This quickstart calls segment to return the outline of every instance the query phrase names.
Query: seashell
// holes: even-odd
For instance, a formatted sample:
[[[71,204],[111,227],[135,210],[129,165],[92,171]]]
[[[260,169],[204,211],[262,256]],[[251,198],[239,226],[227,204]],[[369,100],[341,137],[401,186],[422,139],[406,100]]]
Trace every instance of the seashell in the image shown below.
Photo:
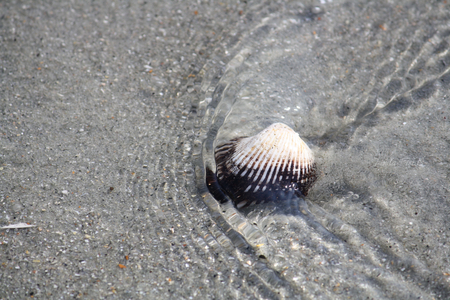
[[[238,208],[269,201],[278,201],[290,193],[298,193],[305,197],[316,179],[316,168],[312,151],[296,132],[286,125],[281,123],[275,123],[254,136],[237,138],[218,146],[215,150],[216,174],[207,173],[207,183],[212,195],[224,202],[225,197],[217,196],[221,191],[228,195]]]

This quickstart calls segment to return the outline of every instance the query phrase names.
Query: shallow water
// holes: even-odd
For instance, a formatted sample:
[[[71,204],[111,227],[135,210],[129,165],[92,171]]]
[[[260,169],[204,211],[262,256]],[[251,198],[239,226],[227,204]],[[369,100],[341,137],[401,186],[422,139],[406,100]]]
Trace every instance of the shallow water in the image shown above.
[[[91,299],[293,299],[378,298],[449,298],[448,239],[449,138],[448,133],[448,5],[443,1],[279,1],[73,1],[10,0],[0,4],[0,299],[86,298]],[[294,128],[315,152],[318,163],[319,179],[306,199],[297,198],[238,211],[229,203],[220,206],[207,190],[204,181],[205,167],[215,168],[211,153],[217,143],[240,135],[251,135],[273,122],[283,122]],[[35,227],[5,228],[26,222]]]
[[[450,231],[449,181],[449,93],[450,77],[449,26],[450,15],[447,5],[441,2],[425,3],[406,1],[394,2],[368,2],[322,1],[309,3],[292,2],[253,20],[251,28],[234,48],[225,67],[213,66],[208,69],[203,84],[204,97],[198,105],[206,111],[203,121],[205,131],[197,143],[202,142],[202,158],[197,161],[197,181],[206,203],[219,224],[226,223],[221,234],[225,233],[239,250],[249,246],[255,252],[249,265],[258,264],[254,271],[269,289],[281,295],[318,299],[355,298],[446,298],[450,296],[448,235]],[[239,211],[230,203],[221,206],[205,191],[203,168],[214,170],[213,148],[231,138],[253,135],[274,122],[281,122],[293,127],[315,152],[318,164],[319,178],[306,199],[292,198],[284,202],[258,206]],[[245,238],[245,246],[235,233]]]

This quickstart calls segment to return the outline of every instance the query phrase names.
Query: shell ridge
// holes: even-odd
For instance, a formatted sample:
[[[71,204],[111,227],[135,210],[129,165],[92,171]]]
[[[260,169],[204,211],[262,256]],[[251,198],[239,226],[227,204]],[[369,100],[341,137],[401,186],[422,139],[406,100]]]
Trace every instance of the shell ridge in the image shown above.
[[[300,139],[298,139],[297,142],[297,147],[294,148],[292,154],[294,158],[292,166],[292,176],[293,180],[294,178],[298,180],[298,175],[300,174],[301,164],[302,148],[303,150],[302,142],[304,142]]]
[[[259,173],[261,173],[262,172],[260,180],[258,184],[261,184],[264,180],[270,167],[273,160],[273,158],[276,153],[276,149],[273,148],[269,150],[269,152],[264,155],[263,158],[259,167]]]
[[[256,175],[254,176],[256,177],[255,180],[258,180],[259,175],[266,165],[267,165],[266,160],[267,162],[267,158],[273,151],[274,143],[272,143],[270,149],[268,153],[263,153],[262,151],[266,149],[264,146],[261,146],[261,156],[257,166],[256,166],[258,170]],[[267,143],[271,142],[273,140],[273,136],[272,139],[270,133],[263,141],[268,140]],[[263,145],[264,145],[264,143],[260,143]]]
[[[278,163],[276,167],[276,170],[274,169],[271,171],[275,171],[274,177],[272,183],[273,184],[274,184],[278,176],[275,174],[279,174],[279,171],[284,162],[285,165],[286,159],[286,158],[280,154],[280,158]],[[283,153],[287,150],[289,145],[286,142],[281,152],[282,153]]]
[[[281,169],[281,174],[284,174],[285,171],[287,166],[288,166],[289,161],[289,157],[288,159],[289,155],[288,157],[285,157],[283,161],[283,167]],[[279,180],[281,181],[283,177],[283,175],[280,175],[280,179]],[[285,145],[288,147],[289,147],[289,145]],[[280,174],[279,172],[278,174]]]
[[[238,139],[234,139],[224,143],[216,147],[215,152],[215,156],[218,152],[222,151],[225,151],[231,147],[237,145],[237,144],[240,139],[239,137]]]
[[[248,166],[246,162],[254,155],[252,154],[258,151],[258,149],[256,148],[250,147],[250,151],[247,151],[246,153],[245,149],[249,148],[249,142],[245,142],[244,145],[240,145],[239,149],[237,151],[237,157],[233,157],[233,161],[234,160],[238,161],[239,165],[244,167]]]
[[[308,173],[309,159],[307,156],[306,151],[302,151],[302,155],[301,160],[302,164],[301,165],[301,173],[299,175],[299,180],[303,178],[300,178],[304,176],[302,175]]]
[[[233,172],[233,168],[228,165],[230,155],[231,156],[232,156],[235,150],[236,145],[237,141],[233,141],[224,144],[218,147],[215,152],[215,158],[217,166],[217,172],[216,170],[217,176],[220,180],[230,172],[232,173]]]
[[[297,159],[298,159],[297,155],[298,151],[298,147],[292,148],[294,147],[290,147],[289,152],[289,157],[293,157],[292,158],[289,163],[288,172],[289,179],[292,180],[294,177],[295,179],[295,175],[297,164]],[[297,144],[298,144],[299,143],[294,143]],[[297,146],[299,145],[295,145]],[[286,179],[288,179],[287,177]],[[291,137],[292,139],[292,136]]]
[[[288,159],[285,159],[284,162],[281,172],[285,172],[284,171],[288,163]]]
[[[288,143],[283,143],[282,148],[275,151],[275,155],[273,156],[271,161],[270,163],[270,167],[268,171],[270,170],[269,176],[267,178],[266,184],[269,184],[272,177],[272,175],[277,166],[278,164],[279,166],[279,160],[281,159],[282,155],[287,147]],[[280,140],[284,140],[283,139],[288,137],[286,132],[285,132],[280,136]],[[260,185],[262,182],[261,180]]]
[[[239,150],[239,159],[241,160],[238,162],[240,167],[242,168],[242,172],[240,174],[241,177],[244,177],[245,175],[250,169],[247,164],[246,161],[248,161],[252,156],[258,149],[256,147],[252,147],[250,151],[246,153],[242,150],[244,150],[244,146],[241,146]],[[249,147],[248,145],[250,141],[245,141],[245,147]],[[242,156],[242,159],[240,159],[241,158]]]
[[[243,141],[241,146],[240,147],[236,149],[236,156],[232,158],[236,163],[237,165],[241,166],[242,164],[242,160],[243,160],[254,152],[254,148],[253,150],[252,148],[250,152],[244,152],[245,148],[248,148],[248,143],[246,140],[250,139],[248,138],[241,140]]]
[[[260,157],[263,153],[264,149],[265,151],[264,147],[256,147],[256,141],[255,141],[254,145],[257,150],[257,152],[254,156],[250,156],[249,159],[248,163],[246,163],[247,168],[251,169],[252,170],[248,176],[246,176],[250,179],[252,176],[254,172],[258,167],[260,162]],[[256,181],[256,178],[253,180]],[[264,138],[263,141],[265,140]]]

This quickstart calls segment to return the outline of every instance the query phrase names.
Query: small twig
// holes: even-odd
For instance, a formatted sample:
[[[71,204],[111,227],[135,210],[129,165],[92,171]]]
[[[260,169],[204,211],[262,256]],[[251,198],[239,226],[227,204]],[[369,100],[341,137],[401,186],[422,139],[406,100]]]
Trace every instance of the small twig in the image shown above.
[[[2,227],[0,227],[0,229],[17,229],[26,228],[35,227],[38,225],[30,225],[26,223],[17,223],[19,224],[14,224]]]

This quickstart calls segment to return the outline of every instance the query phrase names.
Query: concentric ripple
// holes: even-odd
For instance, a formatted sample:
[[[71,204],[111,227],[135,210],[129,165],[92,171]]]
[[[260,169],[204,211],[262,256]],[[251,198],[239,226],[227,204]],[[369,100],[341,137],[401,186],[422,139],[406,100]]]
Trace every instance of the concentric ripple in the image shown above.
[[[259,261],[263,266],[253,270],[271,290],[287,297],[295,295],[311,299],[377,298],[445,298],[450,296],[448,249],[449,181],[450,127],[449,123],[450,33],[448,26],[450,15],[448,4],[442,2],[430,3],[373,1],[332,1],[320,4],[291,3],[261,19],[241,40],[223,71],[219,66],[207,68],[202,90],[205,96],[198,105],[206,112],[202,121],[204,126],[197,142],[202,144],[202,159],[197,162],[197,182],[204,200],[222,231],[241,252],[248,244],[252,249],[252,264]],[[286,201],[261,205],[240,212],[229,202],[221,205],[206,192],[205,173],[215,172],[214,151],[216,147],[241,136],[252,136],[276,121],[288,124],[305,138],[317,156],[318,180],[307,198],[286,196]],[[285,289],[279,290],[277,284],[271,284],[271,277],[282,283]]]

